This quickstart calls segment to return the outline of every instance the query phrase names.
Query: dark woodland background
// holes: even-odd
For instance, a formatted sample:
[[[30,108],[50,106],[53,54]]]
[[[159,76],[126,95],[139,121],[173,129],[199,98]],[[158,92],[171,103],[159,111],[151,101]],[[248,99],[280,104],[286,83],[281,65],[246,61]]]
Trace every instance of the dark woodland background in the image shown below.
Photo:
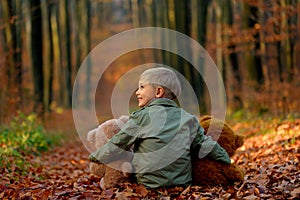
[[[61,113],[69,111],[72,104],[72,89],[76,73],[82,62],[91,50],[101,42],[113,35],[129,29],[140,27],[162,27],[176,30],[191,37],[201,44],[208,52],[215,62],[223,76],[226,88],[228,115],[243,116],[268,114],[278,116],[286,116],[299,113],[300,109],[300,0],[294,0],[143,0],[1,0],[0,6],[0,124],[5,123],[19,110],[26,113],[35,112],[42,116],[52,112]],[[205,84],[200,76],[189,63],[177,56],[167,52],[156,50],[138,50],[127,54],[119,58],[109,66],[99,84],[102,88],[97,95],[102,108],[109,107],[110,94],[114,84],[122,74],[139,64],[152,61],[166,64],[181,72],[192,85],[199,98],[201,113],[209,112],[209,100]],[[88,101],[88,88],[80,94]],[[93,71],[87,71],[87,77]]]
[[[0,199],[172,199],[299,199],[300,191],[299,171],[300,145],[300,0],[0,0]],[[111,108],[112,91],[124,74],[137,66],[150,62],[161,63],[172,67],[181,73],[191,84],[198,97],[201,114],[210,114],[210,99],[205,83],[199,73],[184,59],[171,53],[155,49],[144,49],[132,51],[121,56],[110,64],[98,83],[95,99],[91,98],[91,87],[96,75],[94,68],[87,65],[86,75],[77,87],[73,88],[75,78],[81,65],[92,50],[108,38],[124,31],[141,27],[161,27],[178,31],[191,37],[205,48],[222,74],[226,89],[227,105],[226,121],[235,133],[245,137],[244,145],[238,149],[231,160],[245,172],[244,180],[228,187],[218,186],[201,187],[203,186],[174,187],[149,190],[141,185],[122,183],[116,188],[105,190],[100,189],[100,177],[93,176],[89,169],[88,151],[75,128],[72,112],[72,92],[74,88],[81,105],[89,106],[94,99],[99,123],[112,117]],[[178,43],[170,38],[165,38],[162,45],[172,45],[177,48]],[[135,110],[136,103],[132,94],[129,109]],[[100,56],[106,59],[112,52],[110,48]],[[190,54],[191,47],[187,45],[187,50]],[[82,117],[86,122],[88,114]]]

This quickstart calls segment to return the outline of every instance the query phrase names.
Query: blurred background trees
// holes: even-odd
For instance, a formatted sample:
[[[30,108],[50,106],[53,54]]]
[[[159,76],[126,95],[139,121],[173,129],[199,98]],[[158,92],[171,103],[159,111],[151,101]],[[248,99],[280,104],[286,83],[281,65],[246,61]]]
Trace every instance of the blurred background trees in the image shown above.
[[[266,113],[285,116],[290,113],[300,113],[300,81],[299,77],[300,63],[300,0],[294,0],[184,0],[60,0],[1,0],[0,5],[0,121],[2,123],[19,110],[26,112],[34,111],[42,115],[58,108],[67,109],[71,107],[73,83],[81,63],[92,49],[102,41],[119,32],[139,27],[163,27],[179,31],[191,37],[200,43],[206,49],[213,59],[221,72],[225,83],[227,98],[228,113],[232,114],[244,111],[260,114]],[[206,88],[202,78],[188,62],[181,58],[168,52],[156,50],[151,51],[143,50],[129,54],[113,63],[105,75],[104,84],[109,91],[120,75],[138,64],[153,61],[171,66],[183,74],[193,87],[199,98],[201,113],[209,112],[209,105]],[[104,99],[106,93],[100,93],[104,105],[110,102]],[[176,42],[166,38],[165,45],[171,42],[176,46]],[[87,70],[87,87],[89,82],[89,75],[93,71]],[[80,94],[84,96],[88,88]]]

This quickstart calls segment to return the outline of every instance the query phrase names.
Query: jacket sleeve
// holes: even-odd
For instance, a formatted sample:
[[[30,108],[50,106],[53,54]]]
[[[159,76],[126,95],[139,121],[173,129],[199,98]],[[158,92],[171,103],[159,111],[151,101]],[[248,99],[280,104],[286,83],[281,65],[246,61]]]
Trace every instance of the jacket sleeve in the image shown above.
[[[148,121],[149,121],[144,112],[141,112],[142,108],[140,111],[133,112],[130,116],[129,120],[124,125],[119,132],[110,139],[106,144],[89,155],[89,160],[93,162],[102,163],[106,164],[114,161],[132,157],[132,152],[130,149],[131,147],[139,137],[138,135],[143,125],[148,123]]]
[[[119,160],[126,157],[130,157],[130,155],[128,155],[133,153],[129,150],[132,145],[135,141],[137,137],[135,136],[137,130],[132,126],[132,122],[129,120],[116,135],[113,136],[106,144],[89,155],[89,160],[93,162],[102,163],[106,164],[116,160]]]
[[[129,158],[132,153],[127,146],[128,146],[133,143],[134,139],[134,137],[130,136],[123,132],[120,132],[108,141],[105,145],[98,149],[94,152],[89,155],[89,160],[93,162],[102,163],[106,164],[114,161],[126,158]],[[123,144],[127,143],[126,144],[126,145]]]
[[[199,126],[194,139],[192,143],[192,151],[197,157],[202,158],[206,157],[229,164],[231,163],[230,157],[228,155],[225,149],[223,148],[215,141],[209,136],[204,135],[204,129],[200,126]]]

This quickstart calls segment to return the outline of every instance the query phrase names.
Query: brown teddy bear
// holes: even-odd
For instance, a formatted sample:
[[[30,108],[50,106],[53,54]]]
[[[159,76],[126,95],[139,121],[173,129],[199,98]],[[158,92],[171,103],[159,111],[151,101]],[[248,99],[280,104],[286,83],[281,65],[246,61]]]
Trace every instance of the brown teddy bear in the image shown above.
[[[104,189],[116,187],[119,183],[126,182],[129,180],[130,173],[132,169],[131,162],[133,154],[132,155],[125,153],[123,159],[112,162],[107,165],[105,164],[101,164],[93,162],[90,163],[90,169],[91,173],[97,176],[102,177],[100,184],[101,188]],[[88,132],[87,139],[90,143],[93,146],[97,149],[103,146],[111,138],[120,131],[121,127],[129,120],[128,116],[122,116],[117,119],[112,119],[108,120],[101,124],[95,129]]]
[[[232,185],[234,182],[243,181],[244,177],[244,173],[238,166],[233,163],[227,164],[206,158],[201,159],[193,157],[192,159],[193,171],[193,184],[198,185]],[[244,141],[242,136],[236,135],[233,131],[229,125],[220,120],[213,118],[210,116],[203,116],[200,120],[200,124],[204,129],[207,134],[209,128],[209,136],[211,136],[213,140],[217,141],[227,152],[231,158],[234,154],[236,149],[242,146]],[[223,130],[220,134],[218,130]]]

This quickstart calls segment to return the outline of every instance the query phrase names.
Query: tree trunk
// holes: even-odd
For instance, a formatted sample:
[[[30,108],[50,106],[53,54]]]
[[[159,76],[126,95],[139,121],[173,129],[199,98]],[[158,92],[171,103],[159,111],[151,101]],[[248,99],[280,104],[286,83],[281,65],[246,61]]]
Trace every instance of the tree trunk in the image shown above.
[[[175,30],[176,30],[187,35],[191,35],[191,31],[189,27],[190,20],[189,11],[189,1],[185,1],[177,0],[174,6],[175,16],[175,23],[176,25]],[[178,55],[175,55],[177,59],[177,62],[175,66],[185,77],[194,87],[192,76],[192,70],[191,65]],[[190,45],[186,43],[184,47],[181,43],[180,45],[177,43],[178,39],[176,39],[177,46],[177,50],[179,48],[183,48],[185,52],[186,52],[191,55]],[[170,43],[172,42],[171,40]]]
[[[5,33],[4,35],[7,51],[7,61],[8,66],[5,70],[8,78],[7,89],[8,94],[7,95],[8,99],[10,103],[8,109],[10,110],[7,112],[12,114],[17,110],[21,108],[22,90],[22,63],[21,54],[22,50],[21,35],[22,16],[21,13],[20,2],[16,0],[10,1],[4,0],[2,4],[3,19],[5,24],[6,24],[4,29]]]
[[[132,11],[131,9],[132,20],[133,28],[138,28],[140,26],[139,13],[139,9],[138,0],[131,0],[131,5]]]
[[[292,62],[291,45],[291,41],[289,35],[288,26],[289,28],[288,17],[286,14],[286,9],[288,5],[287,6],[286,0],[280,0],[281,14],[280,12],[281,21],[280,26],[281,38],[282,36],[280,43],[280,54],[281,66],[283,73],[283,79],[285,79],[285,81],[290,82],[292,79],[292,73],[293,69]]]
[[[191,28],[192,26],[191,34],[198,42],[204,49],[206,42],[206,28],[207,24],[206,22],[207,14],[207,10],[209,2],[208,0],[201,1],[201,2],[197,0],[192,0],[191,3],[191,11],[192,15],[191,20]],[[204,84],[203,79],[201,76],[198,71],[198,73],[194,74],[193,77],[194,83],[194,87],[196,94],[198,98],[200,110],[205,113],[207,109],[205,105],[205,82]],[[204,73],[203,69],[204,61],[201,56],[197,55],[192,59],[195,59],[195,63],[197,63],[197,67],[200,72],[200,73]]]
[[[262,69],[264,77],[264,84],[267,91],[269,91],[271,85],[270,78],[269,74],[270,74],[267,63],[266,57],[266,53],[265,34],[265,29],[264,27],[266,26],[265,21],[264,9],[262,9],[265,6],[264,1],[265,0],[259,0],[258,4],[260,9],[259,12],[258,19],[259,17],[259,23],[256,28],[259,32],[259,40],[260,46],[259,44],[260,49],[259,50],[259,54],[261,58]]]
[[[163,8],[164,6],[167,10],[167,12],[164,10],[160,11],[163,12],[163,27],[168,28],[174,30],[176,30],[177,25],[176,23],[175,8],[176,0],[166,0],[168,1],[163,1]],[[180,72],[182,72],[181,70],[177,68],[178,59],[177,61],[177,55],[172,54],[167,52],[166,54],[165,51],[163,55],[164,59],[164,63],[175,68],[176,69]],[[175,50],[177,50],[177,43],[176,38],[171,38],[167,35],[163,35],[162,39],[164,40],[162,41],[164,46],[169,47]]]
[[[224,75],[224,81],[226,86],[229,111],[234,112],[243,109],[243,103],[241,95],[242,91],[241,71],[238,62],[237,54],[235,51],[236,45],[230,41],[230,36],[228,32],[233,29],[232,25],[234,20],[233,17],[234,13],[233,6],[232,2],[230,0],[226,0],[222,2],[221,7],[223,11],[222,14],[223,24],[226,28],[223,28],[223,43],[227,45],[225,50],[223,51],[224,57],[224,64],[225,62],[224,70],[225,74]]]
[[[207,23],[206,31],[206,46],[205,46],[208,53],[215,62],[216,60],[216,40],[215,42],[216,34],[216,29],[215,22],[216,24],[215,17],[215,10],[212,5],[212,3],[208,6],[206,20],[207,20],[206,25]],[[205,98],[205,106],[208,110],[206,111],[209,111],[211,104],[210,93],[209,95],[208,91],[204,91],[206,92],[204,96]],[[216,85],[215,87],[217,87]]]
[[[264,24],[261,24],[261,27],[262,31],[265,30],[264,40],[266,41],[265,44],[266,52],[265,50],[266,56],[267,70],[267,77],[265,77],[265,86],[271,91],[272,88],[271,85],[272,82],[282,82],[282,79],[280,69],[280,48],[279,50],[280,45],[278,41],[276,39],[276,33],[278,29],[277,27],[277,23],[274,23],[274,18],[277,19],[276,15],[278,15],[279,14],[273,11],[272,11],[276,6],[276,2],[269,0],[265,2],[262,6],[268,5],[270,9],[264,11],[264,16],[261,16],[265,22]]]
[[[223,58],[223,53],[222,45],[223,47],[222,40],[223,42],[222,35],[222,26],[223,22],[222,17],[224,17],[222,11],[222,6],[220,0],[214,2],[216,19],[216,60],[217,66],[222,77],[225,77],[225,70]],[[218,80],[218,88],[222,88],[220,85],[224,83],[220,81],[222,80]],[[221,106],[223,103],[221,99],[220,99],[221,100],[219,103]],[[219,95],[222,96],[222,93]],[[222,92],[221,90],[220,92]]]
[[[82,61],[88,55],[90,48],[90,5],[89,1],[81,0],[78,3],[78,15],[80,19],[79,24],[80,33],[79,35],[80,41],[79,45],[81,50],[81,57]],[[86,88],[85,93],[85,105],[88,107],[90,103],[91,99],[90,98],[91,81],[90,79],[91,67],[89,63],[91,62],[89,58],[88,57],[87,64],[87,69],[86,73],[87,77],[85,83]]]
[[[80,17],[78,13],[78,7],[77,0],[73,0],[69,3],[71,3],[71,7],[70,11],[71,15],[71,19],[70,21],[71,23],[73,40],[71,40],[71,48],[73,51],[71,52],[72,68],[72,75],[71,80],[72,78],[72,84],[75,81],[77,72],[80,67],[81,63],[81,57],[80,38],[80,30],[79,25],[80,27],[79,21],[80,23]],[[99,13],[98,11],[96,19],[97,19],[96,25],[100,25],[100,21],[103,13]],[[78,95],[78,84],[76,84],[77,88],[74,88],[72,89],[77,91],[73,93],[75,94]],[[103,3],[99,3],[101,5],[100,8],[101,9],[103,8],[101,7]],[[74,99],[78,99],[78,96],[74,98]],[[98,4],[96,5],[99,6]]]
[[[155,0],[145,1],[146,11],[149,17],[149,25],[150,27],[154,27],[156,26],[156,22],[157,16],[155,7],[156,3],[155,5]],[[153,49],[152,54],[153,54],[153,58],[154,62],[161,62],[161,52],[160,54],[158,50]],[[155,42],[154,40],[153,42]]]
[[[40,0],[31,0],[30,3],[31,3],[30,8],[31,6],[31,45],[32,67],[33,71],[34,93],[34,109],[37,113],[42,114],[44,111],[43,103],[44,99],[44,93],[43,72],[43,57],[41,53],[43,49],[42,46],[42,23],[41,19],[42,19],[41,13]]]
[[[256,55],[256,53],[259,49],[259,44],[258,39],[259,35],[255,34],[251,36],[251,32],[250,32],[248,37],[246,37],[246,41],[244,41],[246,44],[246,48],[245,55],[244,53],[247,69],[247,78],[250,84],[254,84],[256,86],[254,87],[260,86],[263,81],[263,75],[262,71],[261,64],[260,56]],[[243,25],[243,29],[249,30],[253,27],[254,27],[258,18],[257,16],[258,8],[255,7],[244,3],[243,13],[242,20]]]
[[[296,36],[294,48],[294,56],[293,60],[295,68],[295,76],[299,75],[300,73],[300,41],[300,0],[298,0],[297,3],[296,7],[297,11],[297,17],[296,32]]]
[[[61,65],[60,72],[61,82],[62,86],[61,91],[62,100],[64,107],[70,107],[72,102],[71,75],[71,60],[70,39],[70,30],[69,26],[68,5],[68,1],[66,0],[60,0],[59,3],[59,35],[61,39],[61,49],[60,47],[61,55]]]
[[[1,27],[0,28],[0,35],[1,33],[0,40],[0,54],[2,58],[0,61],[0,69],[2,73],[0,73],[0,123],[2,124],[7,115],[8,111],[7,102],[8,90],[8,86],[9,78],[8,80],[9,70],[9,55],[8,48],[6,45],[8,44],[6,38],[7,30],[10,31],[8,28],[10,27],[7,25],[9,21],[8,8],[7,1],[0,1],[0,18],[3,19],[3,23]]]
[[[21,108],[22,104],[22,39],[21,41],[22,35],[21,27],[22,25],[22,18],[21,1],[19,0],[12,0],[14,1],[9,1],[10,5],[11,13],[12,18],[16,17],[16,21],[11,25],[12,32],[13,54],[14,65],[12,68],[12,76],[13,80],[12,82],[14,86],[12,87],[16,88],[16,92],[12,95],[16,100],[16,108],[17,110]]]
[[[61,56],[60,49],[61,48],[60,44],[60,39],[58,29],[57,11],[57,7],[56,5],[52,5],[54,6],[50,7],[50,25],[52,38],[53,56],[53,88],[56,92],[55,91],[55,96],[53,93],[53,100],[56,102],[61,103],[59,102],[62,98],[62,94],[61,94],[63,91],[61,84],[60,78],[61,74],[59,74]]]
[[[52,101],[52,94],[53,68],[53,54],[52,56],[53,47],[51,31],[50,26],[50,19],[49,10],[50,10],[48,6],[49,0],[41,0],[42,21],[43,29],[43,69],[44,75],[43,73],[44,79],[44,107],[46,112],[50,111],[50,105]]]
[[[223,77],[224,68],[223,63],[222,45],[222,17],[221,2],[218,0],[212,3],[212,4],[214,8],[215,12],[216,24],[216,35],[215,39],[216,43],[216,63],[219,70]]]
[[[2,15],[5,26],[4,27],[4,40],[5,44],[4,53],[6,57],[6,61],[5,62],[9,65],[3,70],[7,77],[7,83],[6,89],[7,93],[6,96],[10,103],[7,112],[12,114],[21,108],[22,98],[22,63],[21,54],[22,50],[21,31],[22,22],[21,2],[17,0],[13,0],[9,1],[5,0],[1,2],[2,11]]]

